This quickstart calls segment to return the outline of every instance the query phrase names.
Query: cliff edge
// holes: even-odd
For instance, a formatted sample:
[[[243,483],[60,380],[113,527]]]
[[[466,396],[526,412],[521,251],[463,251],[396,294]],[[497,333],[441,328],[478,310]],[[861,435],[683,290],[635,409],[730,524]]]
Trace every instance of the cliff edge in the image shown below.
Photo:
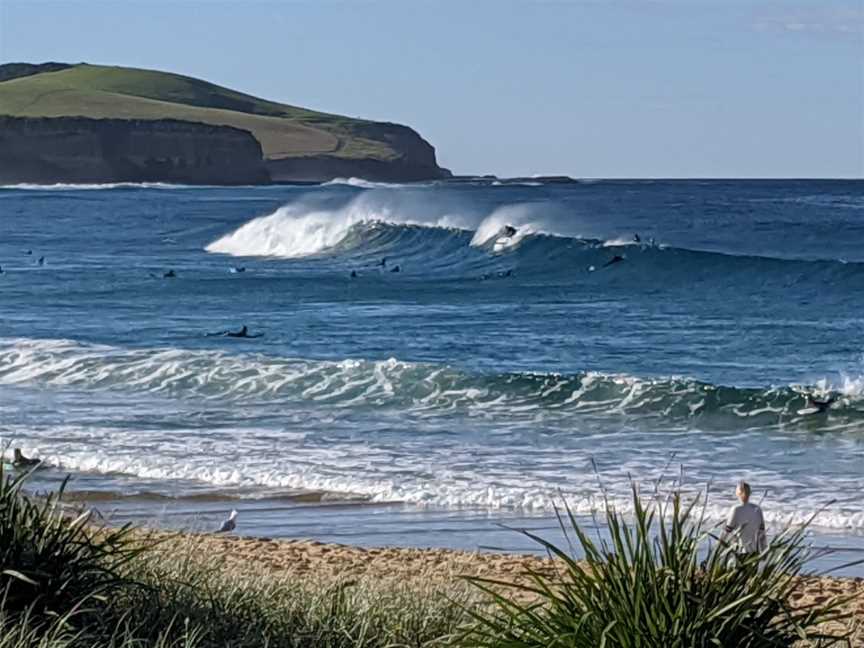
[[[73,175],[104,178],[100,182],[135,181],[198,182],[225,184],[305,181],[320,182],[344,175],[384,181],[414,181],[449,177],[451,172],[438,166],[434,148],[415,131],[403,125],[345,117],[269,101],[189,77],[158,71],[90,65],[11,63],[0,67],[0,182],[37,182],[68,182]],[[258,146],[258,161],[253,163],[249,139]],[[213,138],[208,150],[207,137]]]

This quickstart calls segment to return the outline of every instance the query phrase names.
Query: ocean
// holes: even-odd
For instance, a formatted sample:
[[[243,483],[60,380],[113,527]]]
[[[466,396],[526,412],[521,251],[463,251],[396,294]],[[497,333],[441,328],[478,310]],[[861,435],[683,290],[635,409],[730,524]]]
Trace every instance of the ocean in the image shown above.
[[[111,519],[176,528],[211,529],[233,508],[239,509],[238,533],[350,542],[529,551],[531,543],[507,527],[527,527],[555,535],[554,507],[565,501],[578,516],[590,516],[605,498],[626,512],[632,482],[646,492],[679,488],[690,494],[708,490],[707,516],[722,521],[739,478],[750,481],[772,530],[812,517],[815,542],[843,549],[842,561],[860,557],[864,544],[864,181],[500,181],[489,179],[394,185],[348,179],[320,185],[224,188],[128,184],[0,187],[0,443],[45,460],[30,480],[34,492],[53,488],[68,474],[67,496],[87,502]],[[825,413],[807,410],[806,393],[837,399]],[[245,326],[254,338],[221,336]]]

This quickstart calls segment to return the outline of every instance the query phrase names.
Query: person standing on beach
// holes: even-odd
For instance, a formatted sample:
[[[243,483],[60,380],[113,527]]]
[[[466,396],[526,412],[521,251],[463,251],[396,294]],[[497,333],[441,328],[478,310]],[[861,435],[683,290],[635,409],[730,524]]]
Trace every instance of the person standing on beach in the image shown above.
[[[735,536],[737,541],[737,552],[744,556],[760,552],[767,548],[767,539],[762,509],[757,505],[750,503],[751,487],[746,481],[739,481],[736,490],[736,494],[741,503],[733,507],[730,512],[724,530],[723,541],[727,541],[730,536]]]

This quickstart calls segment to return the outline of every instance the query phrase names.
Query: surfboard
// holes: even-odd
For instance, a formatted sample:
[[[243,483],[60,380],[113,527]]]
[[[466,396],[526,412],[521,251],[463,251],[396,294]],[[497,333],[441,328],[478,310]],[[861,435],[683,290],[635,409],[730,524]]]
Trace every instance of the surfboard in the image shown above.
[[[500,252],[510,247],[513,243],[513,239],[510,237],[506,237],[502,236],[497,239],[493,245],[493,252]]]
[[[809,408],[804,408],[797,410],[797,414],[802,416],[814,414],[819,413],[820,409],[816,407],[807,407]]]

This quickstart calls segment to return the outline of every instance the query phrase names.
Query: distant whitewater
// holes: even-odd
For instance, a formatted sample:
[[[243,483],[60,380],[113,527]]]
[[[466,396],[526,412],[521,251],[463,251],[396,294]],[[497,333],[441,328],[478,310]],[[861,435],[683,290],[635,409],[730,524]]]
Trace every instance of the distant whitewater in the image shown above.
[[[66,183],[40,184],[24,183],[5,185],[0,185],[0,190],[4,189],[38,191],[71,191],[94,190],[129,189],[178,189],[187,188],[191,185],[174,184],[158,182],[120,182],[118,183]]]
[[[206,246],[206,251],[237,256],[269,256],[283,258],[298,258],[324,253],[337,247],[348,237],[351,229],[358,225],[382,224],[391,225],[408,225],[431,228],[463,230],[473,232],[471,245],[482,246],[498,236],[505,224],[516,227],[519,234],[511,240],[514,245],[530,234],[547,233],[562,236],[578,236],[578,230],[561,222],[561,231],[552,231],[554,218],[561,213],[560,207],[552,203],[544,204],[521,203],[498,206],[490,212],[482,213],[469,209],[460,209],[455,203],[451,206],[430,204],[402,196],[396,198],[381,193],[363,193],[339,208],[323,209],[300,202],[283,206],[271,214],[253,219],[235,231],[225,235]]]

